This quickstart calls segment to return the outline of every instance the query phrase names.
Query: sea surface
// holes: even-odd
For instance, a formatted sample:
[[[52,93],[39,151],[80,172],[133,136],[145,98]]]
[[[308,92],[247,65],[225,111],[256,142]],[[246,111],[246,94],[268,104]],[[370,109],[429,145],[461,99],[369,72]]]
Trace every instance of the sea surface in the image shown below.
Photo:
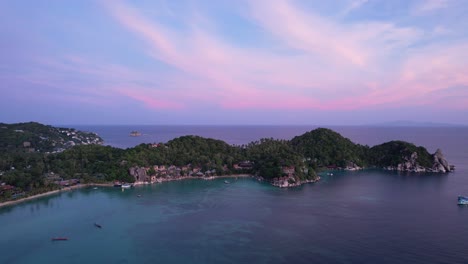
[[[143,186],[123,191],[117,188],[88,188],[54,195],[0,209],[0,263],[263,263],[468,263],[468,207],[456,206],[457,194],[468,194],[468,128],[420,128],[330,127],[356,143],[373,145],[396,139],[409,141],[426,147],[431,153],[440,147],[449,161],[456,166],[456,172],[448,174],[411,174],[371,170],[352,172],[333,172],[333,176],[323,175],[320,182],[291,189],[280,189],[250,178],[229,179],[230,184],[225,184],[223,179],[210,181],[192,180]],[[221,139],[231,144],[243,144],[265,137],[289,139],[316,127],[268,127],[264,126],[226,127],[143,126],[135,127],[116,126],[112,127],[75,127],[98,132],[109,145],[125,148],[146,142],[165,142],[175,137],[190,134]],[[68,241],[51,242],[51,237],[68,236]],[[138,130],[144,134],[140,137],[128,137],[131,130]],[[102,229],[96,228],[93,223],[102,225]]]

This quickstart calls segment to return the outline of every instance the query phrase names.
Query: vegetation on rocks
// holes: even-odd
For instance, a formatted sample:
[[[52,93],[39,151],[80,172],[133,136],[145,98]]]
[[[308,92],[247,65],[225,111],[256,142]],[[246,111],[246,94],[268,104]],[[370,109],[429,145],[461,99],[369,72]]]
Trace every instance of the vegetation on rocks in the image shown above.
[[[417,161],[421,166],[428,167],[432,167],[433,161],[433,156],[428,152],[426,148],[422,147],[415,146],[414,144],[402,141],[391,141],[373,147],[369,149],[368,157],[369,163],[379,167],[396,166],[410,159],[413,153],[417,153]]]

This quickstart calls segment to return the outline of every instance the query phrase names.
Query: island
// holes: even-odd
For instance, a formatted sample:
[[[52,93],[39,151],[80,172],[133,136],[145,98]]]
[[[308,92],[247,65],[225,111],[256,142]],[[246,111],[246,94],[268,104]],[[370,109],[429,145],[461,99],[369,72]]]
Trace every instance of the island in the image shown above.
[[[138,131],[131,131],[130,134],[130,136],[135,137],[141,136],[141,133]]]
[[[278,187],[291,187],[318,181],[320,172],[327,170],[358,170],[371,167],[405,172],[424,173],[446,173],[454,170],[454,166],[449,164],[439,149],[433,155],[423,147],[402,141],[392,141],[371,147],[354,143],[333,130],[325,128],[318,128],[288,140],[266,138],[243,145],[232,145],[220,140],[191,135],[179,137],[164,143],[147,143],[126,149],[122,149],[103,145],[103,140],[97,134],[65,128],[57,128],[33,122],[16,124],[0,124],[0,202],[18,199],[43,193],[93,184],[113,185],[113,182],[139,184],[147,184],[186,179],[214,179],[218,177],[235,177],[250,176]]]

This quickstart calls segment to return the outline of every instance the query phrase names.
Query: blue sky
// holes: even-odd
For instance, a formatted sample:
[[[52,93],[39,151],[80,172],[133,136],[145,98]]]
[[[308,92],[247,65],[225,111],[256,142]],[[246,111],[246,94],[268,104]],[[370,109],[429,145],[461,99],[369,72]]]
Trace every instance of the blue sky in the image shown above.
[[[0,122],[37,121],[50,124],[299,124],[344,125],[376,123],[398,120],[468,124],[468,6],[465,0],[416,0],[410,1],[356,0],[308,1],[290,0],[222,1],[31,1],[0,1],[0,77],[1,89]]]

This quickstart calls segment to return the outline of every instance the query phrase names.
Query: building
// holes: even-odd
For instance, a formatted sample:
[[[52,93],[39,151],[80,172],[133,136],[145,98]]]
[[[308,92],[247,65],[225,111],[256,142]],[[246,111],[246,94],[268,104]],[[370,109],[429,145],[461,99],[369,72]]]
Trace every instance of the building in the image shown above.
[[[294,166],[290,166],[288,167],[282,167],[282,170],[283,174],[291,175],[294,174],[295,171],[295,167]]]

